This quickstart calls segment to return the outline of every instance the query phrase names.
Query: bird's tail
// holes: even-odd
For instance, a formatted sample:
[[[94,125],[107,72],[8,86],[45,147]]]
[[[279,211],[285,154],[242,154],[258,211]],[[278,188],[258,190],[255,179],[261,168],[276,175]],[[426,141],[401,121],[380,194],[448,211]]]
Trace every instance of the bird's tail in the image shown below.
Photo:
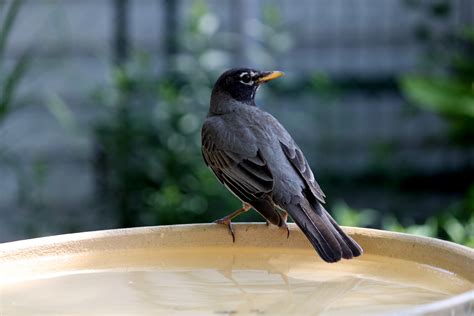
[[[320,203],[316,202],[314,206],[310,204],[307,200],[303,200],[296,204],[290,204],[287,210],[290,215],[309,240],[323,260],[327,262],[338,262],[341,258],[348,259],[359,256],[363,253],[363,249],[350,237],[342,230],[336,222]]]

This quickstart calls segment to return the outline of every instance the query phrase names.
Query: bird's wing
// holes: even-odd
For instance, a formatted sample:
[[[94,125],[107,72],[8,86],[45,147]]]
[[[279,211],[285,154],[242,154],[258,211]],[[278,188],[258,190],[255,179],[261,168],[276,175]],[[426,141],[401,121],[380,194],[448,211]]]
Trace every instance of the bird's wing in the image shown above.
[[[314,197],[315,198],[322,203],[325,203],[325,197],[326,197],[324,193],[315,179],[311,169],[307,161],[302,152],[293,140],[290,138],[285,141],[280,141],[281,147],[285,155],[304,181]]]
[[[202,151],[203,157],[206,163],[212,170],[218,179],[243,201],[251,204],[253,201],[262,199],[267,194],[271,193],[274,183],[272,174],[266,162],[256,144],[251,142],[247,142],[239,138],[230,137],[227,139],[223,139],[225,132],[216,133],[215,127],[211,124],[204,124],[202,131]]]

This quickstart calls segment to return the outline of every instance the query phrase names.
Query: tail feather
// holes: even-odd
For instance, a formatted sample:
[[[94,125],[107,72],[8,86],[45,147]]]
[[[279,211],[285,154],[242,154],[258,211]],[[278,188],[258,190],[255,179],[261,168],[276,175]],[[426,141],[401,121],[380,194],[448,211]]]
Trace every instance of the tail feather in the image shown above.
[[[341,228],[332,217],[326,210],[324,210],[326,214],[333,226],[344,240],[346,245],[349,247],[352,253],[353,257],[357,257],[361,255],[363,251],[362,247],[342,230]],[[351,258],[347,258],[345,259],[349,259]]]
[[[342,258],[347,259],[352,259],[353,257],[353,253],[349,245],[347,244],[345,239],[344,238],[334,226],[331,222],[329,225],[332,232],[338,241],[342,251]]]
[[[295,222],[307,237],[323,260],[327,262],[338,262],[341,258],[348,259],[362,255],[362,249],[353,239],[346,235],[343,231],[319,202],[314,207],[306,200],[302,200],[295,204],[290,204],[287,210]]]

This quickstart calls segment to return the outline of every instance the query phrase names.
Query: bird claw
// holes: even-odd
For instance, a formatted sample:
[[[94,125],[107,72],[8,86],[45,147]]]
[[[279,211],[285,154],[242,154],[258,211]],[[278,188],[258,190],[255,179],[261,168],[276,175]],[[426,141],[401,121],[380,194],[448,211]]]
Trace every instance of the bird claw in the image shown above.
[[[223,224],[227,226],[230,233],[232,237],[233,243],[235,243],[235,234],[232,225],[231,220],[226,218],[222,218],[222,219],[215,220],[214,223],[221,224]]]
[[[287,239],[289,239],[290,235],[290,231],[289,227],[286,222],[286,220],[282,225],[281,227],[286,228],[287,232]]]
[[[285,221],[284,224],[283,224],[279,227],[284,228],[287,230],[287,239],[289,239],[290,235],[290,231],[289,227]],[[270,225],[268,221],[267,221],[266,225],[268,226]]]
[[[289,227],[285,224],[284,228],[286,228],[287,232],[287,239],[289,239],[290,235],[290,231]]]

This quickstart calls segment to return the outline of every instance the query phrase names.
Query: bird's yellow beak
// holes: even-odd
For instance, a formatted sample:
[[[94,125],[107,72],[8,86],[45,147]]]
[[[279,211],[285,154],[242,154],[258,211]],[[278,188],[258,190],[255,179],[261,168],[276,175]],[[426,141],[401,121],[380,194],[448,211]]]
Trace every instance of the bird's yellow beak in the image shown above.
[[[257,78],[256,83],[260,84],[280,77],[284,75],[284,73],[280,71],[272,71],[268,72],[262,72],[258,79]]]

